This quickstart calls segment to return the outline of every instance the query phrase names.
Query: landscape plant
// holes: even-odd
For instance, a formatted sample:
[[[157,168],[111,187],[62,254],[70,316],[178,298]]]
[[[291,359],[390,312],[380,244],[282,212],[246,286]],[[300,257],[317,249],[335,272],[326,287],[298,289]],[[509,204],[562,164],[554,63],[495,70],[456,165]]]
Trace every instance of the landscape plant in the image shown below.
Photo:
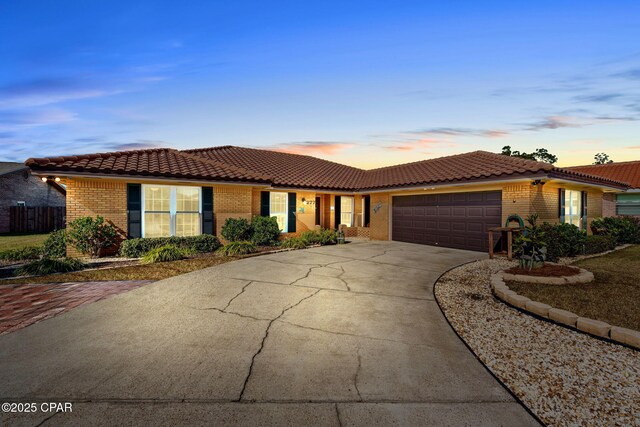
[[[7,261],[18,261],[36,259],[40,258],[42,252],[42,248],[37,246],[29,246],[21,248],[13,249],[9,249],[0,251],[0,260]]]
[[[192,253],[204,253],[215,252],[221,245],[217,237],[206,234],[194,236],[177,236],[154,238],[141,238],[129,239],[122,242],[120,246],[120,255],[124,257],[133,258],[140,258],[150,251],[157,248],[168,245],[172,245],[188,251]]]
[[[52,258],[46,257],[41,259],[34,261],[17,268],[14,274],[17,276],[38,275],[43,275],[57,273],[63,273],[75,271],[83,269],[85,265],[80,260],[73,258]]]
[[[640,219],[635,217],[627,216],[620,216],[618,217],[606,217],[594,219],[591,224],[591,230],[596,235],[610,235],[614,237],[617,245],[626,244],[636,244],[640,243]]]
[[[308,241],[301,237],[292,237],[286,239],[281,242],[281,247],[287,249],[303,249],[307,247],[308,245]]]
[[[91,217],[87,216],[76,219],[68,225],[67,238],[67,242],[80,252],[88,255],[93,258],[98,257],[103,249],[113,246],[115,244],[117,233],[114,226],[105,222],[103,216]]]
[[[252,227],[250,223],[247,219],[241,218],[227,218],[221,229],[221,234],[228,242],[245,241],[251,240],[252,234]]]
[[[276,217],[260,216],[255,216],[251,224],[252,231],[251,236],[251,240],[255,245],[262,246],[272,246],[277,244],[280,234],[280,229],[278,225]]]
[[[217,254],[223,256],[235,256],[248,254],[253,253],[257,251],[257,247],[253,242],[249,241],[237,241],[235,242],[231,242],[223,246],[216,251]]]
[[[42,251],[42,255],[52,258],[61,258],[66,256],[66,229],[62,229],[51,232],[43,244]]]
[[[537,224],[538,214],[532,214],[527,219],[528,224],[525,228],[522,233],[517,236],[515,242],[516,250],[516,254],[519,259],[520,266],[529,270],[543,267],[546,257],[547,250],[544,238],[545,234],[541,227]]]
[[[175,261],[183,259],[187,256],[188,252],[183,249],[177,247],[173,245],[166,245],[164,246],[158,247],[146,253],[142,259],[142,262],[148,264],[162,262],[166,262]]]
[[[586,231],[580,230],[577,226],[568,223],[560,224],[554,224],[544,223],[539,227],[544,234],[544,240],[546,244],[547,251],[546,256],[546,261],[557,262],[560,257],[571,257],[579,255],[583,253],[585,249],[585,243],[587,236]]]
[[[614,236],[608,235],[590,235],[585,238],[584,254],[596,254],[604,252],[615,249],[616,245],[616,240]]]

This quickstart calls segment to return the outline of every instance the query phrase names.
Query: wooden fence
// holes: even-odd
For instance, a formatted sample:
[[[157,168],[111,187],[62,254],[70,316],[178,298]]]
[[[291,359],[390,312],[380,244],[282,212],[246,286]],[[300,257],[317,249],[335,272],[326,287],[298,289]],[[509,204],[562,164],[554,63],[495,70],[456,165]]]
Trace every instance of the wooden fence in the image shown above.
[[[36,207],[12,206],[10,209],[10,232],[23,232],[44,233],[60,229],[65,228],[66,211],[66,207]]]

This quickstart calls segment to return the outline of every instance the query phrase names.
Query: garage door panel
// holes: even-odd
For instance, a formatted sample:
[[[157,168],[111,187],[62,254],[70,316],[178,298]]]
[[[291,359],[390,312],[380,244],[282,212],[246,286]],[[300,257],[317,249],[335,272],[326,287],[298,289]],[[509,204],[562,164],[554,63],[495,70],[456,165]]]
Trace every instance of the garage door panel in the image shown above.
[[[488,250],[487,233],[487,228],[501,226],[501,191],[483,192],[397,196],[393,198],[392,236],[394,240],[470,250],[483,251]],[[402,213],[396,216],[396,211]]]

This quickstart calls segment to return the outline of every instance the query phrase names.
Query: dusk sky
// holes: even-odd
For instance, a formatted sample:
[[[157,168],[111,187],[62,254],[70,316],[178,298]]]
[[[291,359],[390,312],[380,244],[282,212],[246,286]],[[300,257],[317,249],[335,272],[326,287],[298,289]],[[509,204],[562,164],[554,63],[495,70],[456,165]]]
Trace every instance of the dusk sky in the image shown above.
[[[275,149],[312,155],[364,168],[370,168],[477,150],[499,151],[505,144],[524,152],[544,147],[559,157],[558,165],[590,164],[597,152],[607,152],[614,161],[640,159],[640,1],[533,1],[426,1],[412,2],[300,1],[290,2],[37,1],[2,1],[0,15],[0,160],[23,161],[27,158],[155,147],[189,148],[228,145]]]

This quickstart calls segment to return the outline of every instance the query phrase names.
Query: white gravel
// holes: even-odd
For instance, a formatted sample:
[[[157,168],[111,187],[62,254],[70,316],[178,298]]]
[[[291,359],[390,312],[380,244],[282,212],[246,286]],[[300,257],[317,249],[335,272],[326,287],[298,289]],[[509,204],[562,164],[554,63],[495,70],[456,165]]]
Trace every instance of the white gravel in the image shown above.
[[[490,274],[516,264],[506,260],[495,259],[475,262],[455,269],[444,275],[436,285],[435,292],[447,318],[458,333],[486,366],[546,424],[554,426],[640,426],[640,352],[601,340],[540,320],[511,308],[494,298],[490,289]]]

